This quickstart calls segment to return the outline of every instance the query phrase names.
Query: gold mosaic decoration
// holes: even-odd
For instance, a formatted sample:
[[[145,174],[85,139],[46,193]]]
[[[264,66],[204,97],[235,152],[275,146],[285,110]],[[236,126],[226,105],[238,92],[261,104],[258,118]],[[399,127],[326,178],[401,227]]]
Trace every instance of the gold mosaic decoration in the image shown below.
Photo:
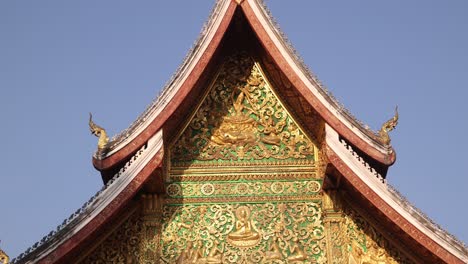
[[[169,263],[323,263],[325,259],[325,243],[320,202],[323,176],[318,174],[318,148],[286,109],[264,75],[259,64],[247,55],[240,53],[227,58],[187,125],[169,148],[168,169],[165,184],[167,198],[163,213],[161,236],[161,262]]]
[[[324,145],[323,136],[307,135],[286,109],[262,72],[260,65],[250,57],[241,53],[227,58],[186,125],[167,147],[164,180],[165,194],[142,194],[141,207],[126,220],[81,263],[192,263],[205,264],[228,263],[269,263],[273,264],[340,263],[354,264],[375,263],[415,263],[396,248],[368,221],[334,191],[325,192],[322,188],[327,159],[322,149]],[[309,125],[323,127],[323,123]]]
[[[326,216],[324,220],[327,236],[328,255],[330,256],[328,263],[336,264],[347,263],[353,264],[370,263],[385,264],[412,263],[416,263],[396,248],[368,221],[362,216],[357,213],[348,203],[344,203],[336,191],[329,191],[323,195],[323,206]]]
[[[171,150],[171,163],[175,165],[186,162],[195,163],[202,161],[215,161],[219,164],[230,162],[236,162],[262,160],[266,161],[277,160],[298,160],[305,159],[314,160],[316,150],[312,142],[293,120],[266,80],[258,63],[254,61],[243,53],[227,58],[210,89],[209,89],[203,102],[199,107],[188,125]]]
[[[321,188],[321,182],[316,180],[288,181],[278,181],[246,181],[230,182],[218,181],[209,183],[189,182],[173,183],[168,185],[166,189],[168,196],[172,198],[205,197],[215,197],[219,196],[224,197],[237,196],[255,196],[296,195],[317,195]]]
[[[143,223],[139,213],[137,211],[132,214],[114,231],[102,242],[83,260],[78,263],[89,264],[114,263],[143,263],[139,261],[141,256],[140,251],[140,247],[144,244],[142,240],[143,228]]]
[[[276,203],[193,205],[167,206],[163,210],[162,253],[162,263],[310,263],[315,262],[324,263],[324,231],[321,213],[320,204],[313,202],[300,202],[298,203]]]

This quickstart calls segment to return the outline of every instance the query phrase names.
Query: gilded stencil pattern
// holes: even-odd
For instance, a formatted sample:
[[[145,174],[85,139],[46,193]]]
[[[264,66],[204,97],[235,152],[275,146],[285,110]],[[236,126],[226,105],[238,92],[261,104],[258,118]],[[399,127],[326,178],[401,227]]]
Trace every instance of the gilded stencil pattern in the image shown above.
[[[224,197],[233,196],[252,196],[263,195],[268,196],[275,195],[303,195],[316,194],[320,191],[321,185],[321,181],[309,181],[306,180],[302,181],[248,181],[226,182],[222,181],[206,183],[192,182],[178,182],[167,185],[166,192],[171,198],[188,197],[211,197],[220,196]]]
[[[292,119],[263,76],[259,66],[249,57],[241,54],[229,57],[223,65],[213,85],[210,89],[204,101],[171,151],[173,165],[189,161],[195,163],[202,161],[213,161],[222,162],[265,160],[265,161],[278,160],[314,159],[314,145]]]
[[[324,263],[324,232],[320,204],[313,202],[299,202],[295,203],[270,203],[194,205],[165,206],[163,212],[162,241],[162,260],[166,263]]]
[[[363,217],[353,210],[350,204],[346,202],[342,203],[341,198],[336,191],[324,192],[323,199],[323,206],[326,216],[324,220],[327,235],[328,253],[331,257],[329,259],[329,263],[337,264],[346,263],[354,264],[369,263],[384,264],[415,263],[396,248],[373,226]]]
[[[362,217],[358,215],[352,210],[346,210],[346,214],[344,217],[344,224],[341,228],[346,231],[346,242],[348,254],[348,258],[356,261],[356,263],[373,263],[382,264],[387,263],[391,264],[406,263],[414,263],[412,261],[393,247],[390,244],[371,224]]]
[[[141,246],[145,244],[142,240],[143,225],[139,213],[133,213],[124,223],[119,226],[117,230],[107,238],[88,256],[82,261],[79,263],[94,264],[115,263],[119,264],[136,263],[140,263],[141,253],[140,255]]]
[[[194,115],[182,133],[175,137],[176,141],[169,147],[164,195],[142,194],[142,214],[135,213],[88,256],[82,263],[276,263],[343,263],[354,264],[377,263],[413,263],[397,249],[347,203],[343,203],[337,191],[322,191],[322,184],[327,162],[325,154],[319,151],[286,110],[265,79],[258,64],[247,56],[240,54],[227,59]],[[313,135],[319,146],[326,143],[316,140],[321,136]]]

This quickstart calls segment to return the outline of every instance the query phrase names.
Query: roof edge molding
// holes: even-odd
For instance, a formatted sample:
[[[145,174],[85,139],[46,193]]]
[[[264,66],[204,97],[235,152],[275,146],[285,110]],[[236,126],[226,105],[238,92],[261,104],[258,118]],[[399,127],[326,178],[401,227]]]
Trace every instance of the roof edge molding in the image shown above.
[[[247,0],[243,1],[225,0],[218,0],[215,5],[197,41],[179,68],[162,91],[160,95],[130,127],[111,139],[108,152],[101,155],[95,155],[93,161],[96,168],[101,171],[109,169],[126,159],[147,141],[150,136],[160,129],[186,96],[212,58],[233,18],[236,9],[240,8],[263,46],[301,94],[335,130],[370,157],[385,166],[389,166],[395,162],[395,153],[391,147],[383,145],[378,139],[377,135],[351,116],[347,110],[334,99],[307,68],[297,55],[292,47],[275,24],[267,9],[260,0]]]
[[[143,170],[149,165],[158,166],[162,164],[163,139],[162,130],[153,136],[111,180],[87,202],[60,225],[56,230],[51,232],[46,236],[12,261],[12,263],[52,263],[62,258],[72,250],[81,241],[82,241],[100,226],[104,224],[103,219],[105,219],[125,205],[127,200],[131,198],[144,182],[144,179],[135,180],[141,176]]]
[[[468,263],[468,253],[463,243],[438,226],[385,183],[363,160],[354,153],[346,143],[340,140],[339,135],[332,127],[326,125],[326,143],[329,148],[328,155],[332,163],[339,171],[347,168],[351,169],[351,173],[346,172],[342,173],[352,185],[379,209],[385,215],[390,219],[398,226],[422,245],[448,263]]]
[[[142,135],[148,137],[153,133],[161,128],[164,123],[180,104],[183,98],[187,95],[189,90],[200,76],[204,67],[208,64],[220,42],[231,20],[237,5],[231,0],[225,0],[221,1],[217,1],[197,40],[181,65],[162,90],[160,94],[138,119],[128,128],[112,138],[109,144],[109,151],[100,156],[95,153],[93,163],[97,169],[102,170],[109,168],[124,159],[138,147],[144,144],[145,140],[135,143],[136,140]]]
[[[346,138],[359,148],[365,152],[371,157],[385,165],[392,165],[395,160],[394,149],[381,143],[378,139],[375,132],[367,128],[360,122],[350,114],[348,110],[337,101],[322,85],[315,75],[310,71],[281,31],[263,2],[258,0],[248,0],[242,3],[243,10],[262,43],[281,69],[290,76],[290,80],[309,103],[320,113],[327,123],[339,132],[342,136]]]

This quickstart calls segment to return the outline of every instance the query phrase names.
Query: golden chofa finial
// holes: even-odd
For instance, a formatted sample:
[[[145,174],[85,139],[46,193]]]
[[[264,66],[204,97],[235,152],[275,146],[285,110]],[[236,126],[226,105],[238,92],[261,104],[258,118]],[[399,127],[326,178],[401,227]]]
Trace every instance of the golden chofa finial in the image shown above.
[[[391,140],[388,134],[390,131],[394,130],[398,123],[399,116],[398,113],[398,107],[397,105],[395,109],[395,113],[394,117],[393,117],[383,124],[379,132],[379,136],[382,143],[387,146],[390,145]]]
[[[98,150],[100,151],[104,149],[107,145],[109,141],[109,139],[105,130],[105,129],[99,126],[92,121],[92,115],[90,112],[89,117],[89,127],[92,134],[99,138],[98,141]]]
[[[1,248],[0,250],[0,264],[8,264],[9,262],[9,257]]]

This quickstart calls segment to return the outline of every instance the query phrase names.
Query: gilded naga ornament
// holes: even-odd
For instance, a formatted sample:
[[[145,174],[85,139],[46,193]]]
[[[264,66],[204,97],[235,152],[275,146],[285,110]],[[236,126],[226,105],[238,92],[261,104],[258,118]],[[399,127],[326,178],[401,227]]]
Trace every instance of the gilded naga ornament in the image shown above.
[[[0,250],[0,264],[8,264],[9,262],[9,257],[1,248]]]
[[[89,127],[92,134],[99,138],[98,141],[98,150],[104,150],[107,145],[109,141],[109,139],[105,130],[105,129],[99,126],[92,121],[92,115],[90,112],[89,123]]]
[[[398,123],[399,116],[398,113],[398,107],[396,107],[395,110],[395,114],[393,117],[383,124],[379,132],[379,136],[382,143],[387,146],[388,145],[390,145],[391,140],[388,134],[390,131],[394,130]]]

